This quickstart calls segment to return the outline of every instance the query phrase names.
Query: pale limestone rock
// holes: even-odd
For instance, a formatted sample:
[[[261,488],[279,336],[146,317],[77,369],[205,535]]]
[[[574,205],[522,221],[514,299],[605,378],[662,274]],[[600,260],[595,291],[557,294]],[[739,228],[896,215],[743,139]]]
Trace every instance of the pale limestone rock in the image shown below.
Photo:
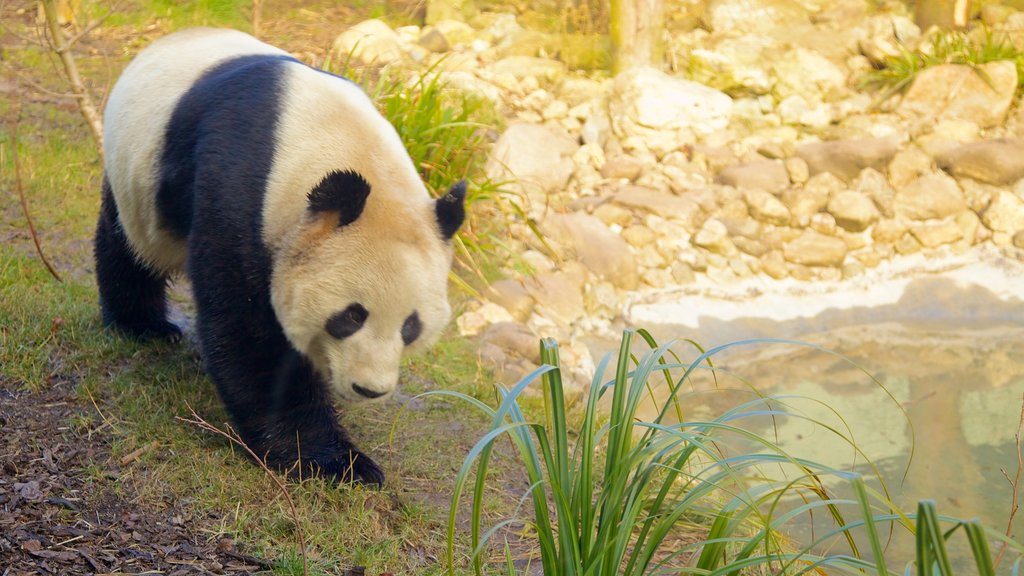
[[[632,209],[646,211],[666,219],[681,221],[688,231],[694,229],[701,215],[701,209],[698,203],[694,200],[638,186],[626,186],[612,197],[612,202]]]
[[[332,47],[332,53],[338,61],[343,61],[351,55],[364,63],[380,65],[394,63],[401,59],[403,55],[402,44],[398,34],[382,21],[377,19],[372,19],[358,23],[339,35],[334,41]]]
[[[796,223],[802,226],[806,226],[813,215],[825,209],[831,196],[844,188],[843,182],[829,172],[812,176],[802,188],[796,187],[788,189],[782,193],[782,201],[789,210]]]
[[[783,99],[791,95],[800,95],[817,103],[822,101],[825,96],[840,92],[846,85],[846,74],[830,60],[815,51],[797,47],[778,58],[772,66],[772,72],[775,79],[773,92],[777,98]]]
[[[709,218],[693,238],[693,243],[698,246],[705,248],[715,253],[722,254],[731,254],[736,250],[728,236],[728,231],[725,225],[719,220],[715,218]]]
[[[572,158],[579,146],[575,140],[564,131],[548,125],[528,124],[512,124],[493,146],[486,168],[487,177],[497,181],[510,181],[507,187],[526,196],[535,209],[546,207],[548,194],[563,191],[574,169]]]
[[[847,253],[847,248],[844,242],[835,237],[827,236],[811,230],[807,230],[797,238],[784,246],[784,257],[789,262],[806,266],[822,267],[827,266],[837,267],[841,265]]]
[[[488,72],[495,76],[510,76],[517,79],[536,78],[552,81],[564,77],[566,70],[565,65],[558,61],[529,56],[509,56],[498,61],[487,68]]]
[[[924,222],[913,223],[910,228],[911,233],[923,247],[930,248],[934,248],[941,245],[953,243],[964,237],[962,228],[956,224],[956,220],[951,218],[940,220],[932,220]]]
[[[729,32],[734,36],[757,34],[784,34],[795,26],[809,22],[809,11],[801,4],[793,0],[712,0],[707,7],[706,20],[712,31],[719,33]]]
[[[776,194],[786,189],[790,183],[789,175],[783,162],[778,160],[755,160],[755,161],[728,167],[721,172],[716,179],[720,183],[742,189],[761,189]]]
[[[489,325],[499,322],[512,322],[513,318],[509,312],[500,305],[490,302],[485,302],[479,309],[462,314],[455,322],[461,336],[474,336],[478,334]]]
[[[920,251],[922,247],[919,241],[912,234],[908,232],[895,243],[894,246],[896,252],[902,255],[907,255],[916,253]]]
[[[601,168],[601,174],[606,178],[635,180],[640,176],[641,172],[645,167],[645,163],[639,159],[625,154],[617,154],[608,156],[604,164]]]
[[[807,162],[811,175],[829,172],[847,182],[851,181],[865,168],[883,169],[891,160],[898,149],[897,140],[890,138],[873,138],[869,139],[840,140],[809,143],[797,147],[796,155]]]
[[[731,238],[733,242],[739,250],[754,257],[760,257],[768,252],[768,247],[758,240],[740,236],[735,236]]]
[[[944,218],[955,214],[967,208],[964,197],[956,181],[951,177],[943,173],[929,173],[920,177],[901,189],[897,191],[894,201],[894,208],[897,215],[914,220],[924,220],[936,218]]]
[[[554,261],[545,254],[537,250],[526,250],[521,256],[522,260],[535,272],[539,273],[552,271],[555,267]],[[529,235],[533,232],[527,232]]]
[[[810,176],[810,170],[806,161],[796,156],[793,156],[785,159],[785,166],[788,176],[792,183],[799,185],[807,182]]]
[[[528,291],[536,302],[535,310],[539,314],[559,326],[566,327],[570,326],[584,316],[586,312],[583,303],[583,296],[582,289],[586,272],[579,265],[573,266],[571,262],[565,264],[560,271],[543,273],[527,280],[525,284]]]
[[[476,37],[476,31],[469,25],[457,19],[446,19],[433,22],[433,27],[441,33],[449,44],[454,46],[470,44]]]
[[[877,222],[872,229],[872,237],[875,242],[890,244],[897,242],[907,231],[907,225],[901,220],[886,218]]]
[[[785,259],[781,251],[775,250],[768,253],[761,261],[761,268],[764,273],[775,279],[782,279],[788,276],[788,270]]]
[[[865,195],[871,199],[882,216],[889,218],[895,216],[894,207],[895,192],[889,184],[884,175],[872,168],[865,168],[851,185],[851,189]]]
[[[706,135],[727,127],[731,113],[732,99],[723,93],[703,85],[671,76],[653,68],[637,68],[621,74],[615,78],[609,104],[609,109],[614,131],[621,138],[640,137],[651,151],[661,156],[693,142],[693,135]]]
[[[624,228],[632,225],[635,218],[632,212],[616,204],[610,202],[606,202],[597,206],[593,212],[593,216],[599,219],[607,226],[617,226]]]
[[[523,322],[528,319],[534,308],[534,301],[520,281],[509,279],[502,279],[491,284],[485,293],[486,297],[507,310],[515,321]]]
[[[650,228],[644,225],[632,225],[622,230],[621,235],[624,240],[632,246],[639,247],[647,246],[654,243],[657,239],[657,234]]]
[[[696,281],[696,275],[692,267],[688,263],[678,261],[673,263],[670,271],[674,282],[677,284],[683,285],[692,283]]]
[[[826,212],[821,212],[815,214],[812,216],[808,226],[810,229],[822,234],[831,236],[837,234],[837,225],[835,217]]]
[[[595,217],[579,213],[570,214],[552,214],[541,225],[542,230],[556,242],[566,247],[591,271],[600,279],[609,281],[622,289],[634,289],[637,282],[637,264],[633,253],[625,241]]]
[[[1024,141],[1004,139],[972,143],[954,148],[936,157],[937,165],[957,178],[968,178],[995,185],[1009,185],[1024,177]]]
[[[750,189],[745,191],[745,199],[751,215],[758,220],[771,224],[779,225],[783,225],[789,222],[790,216],[790,212],[780,200],[770,193],[764,190],[756,189]]]
[[[481,334],[480,339],[482,343],[491,344],[498,347],[509,356],[525,359],[535,364],[540,364],[540,356],[539,337],[527,327],[517,322],[499,322],[491,325]]]
[[[932,167],[932,158],[919,148],[911,147],[896,153],[888,166],[889,181],[895,188],[902,188],[923,174],[928,173]]]
[[[993,199],[988,207],[981,216],[982,221],[991,231],[1012,234],[1024,229],[1024,200],[1009,192],[1000,191]]]
[[[969,179],[963,179],[960,182],[968,208],[973,211],[979,214],[984,212],[993,199],[1001,190],[1001,188]]]
[[[873,201],[865,194],[854,191],[841,191],[833,196],[827,206],[828,212],[834,217],[837,224],[844,229],[851,232],[859,232],[866,229],[877,220],[880,214]]]
[[[1004,119],[1015,94],[1018,80],[1015,66],[1012,61],[1003,60],[984,64],[977,67],[964,65],[948,64],[926,68],[917,74],[897,108],[901,115],[909,117],[921,117],[929,119],[956,118],[972,121],[984,129],[1000,124]]]

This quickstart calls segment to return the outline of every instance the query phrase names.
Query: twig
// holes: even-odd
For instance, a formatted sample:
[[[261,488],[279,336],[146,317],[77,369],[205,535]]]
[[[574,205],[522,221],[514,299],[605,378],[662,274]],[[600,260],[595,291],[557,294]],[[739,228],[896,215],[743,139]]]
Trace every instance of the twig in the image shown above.
[[[1005,469],[1000,469],[1002,473],[1011,486],[1011,505],[1010,512],[1005,533],[1008,538],[1012,538],[1012,533],[1013,521],[1019,507],[1018,496],[1021,478],[1024,473],[1024,453],[1022,453],[1022,429],[1024,429],[1024,394],[1022,394],[1022,404],[1019,422],[1015,436],[1015,443],[1017,459],[1017,467],[1015,477],[1011,480]],[[994,569],[998,569],[1000,563],[1007,548],[1007,542],[1003,542],[994,564]]]
[[[135,450],[121,458],[119,462],[120,466],[125,466],[136,460],[144,454],[154,449],[159,445],[159,441],[155,440]]]
[[[11,147],[14,166],[16,188],[18,192],[23,213],[26,219],[31,236],[37,252],[45,266],[52,276],[59,282],[63,282],[61,277],[43,253],[36,229],[30,213],[27,201],[24,192],[18,152],[18,130],[20,122],[20,100],[16,106],[18,110],[12,123],[11,134],[12,147]]]
[[[61,29],[58,19],[56,4],[56,0],[41,0],[44,10],[55,52],[60,56],[72,90],[79,104],[79,109],[93,133],[101,158],[103,154],[102,120],[100,115],[92,101],[91,97],[85,88],[80,76],[69,45]]]
[[[276,485],[287,502],[296,530],[303,562],[303,575],[308,575],[307,562],[307,554],[305,540],[297,510],[288,490],[277,474],[271,470],[263,459],[257,456],[229,425],[226,431],[220,429],[203,419],[190,405],[185,403],[191,414],[191,418],[175,417],[180,421],[197,426],[202,429],[220,435],[245,450],[256,463],[263,469],[266,474]]]

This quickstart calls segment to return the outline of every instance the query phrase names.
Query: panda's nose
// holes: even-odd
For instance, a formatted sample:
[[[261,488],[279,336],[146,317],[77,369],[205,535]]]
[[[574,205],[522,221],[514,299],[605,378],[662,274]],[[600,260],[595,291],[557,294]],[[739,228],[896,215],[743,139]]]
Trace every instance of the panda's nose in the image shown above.
[[[352,386],[355,391],[359,394],[367,398],[372,399],[380,397],[388,393],[384,391],[376,391],[365,388],[357,384],[353,383]]]

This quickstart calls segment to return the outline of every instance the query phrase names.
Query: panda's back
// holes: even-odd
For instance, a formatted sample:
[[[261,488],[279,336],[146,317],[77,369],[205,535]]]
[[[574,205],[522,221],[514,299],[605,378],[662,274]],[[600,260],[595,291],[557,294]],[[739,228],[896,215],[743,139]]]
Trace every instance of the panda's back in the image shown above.
[[[151,44],[129,64],[112,91],[106,108],[104,123],[106,173],[117,205],[119,217],[132,248],[141,259],[162,272],[181,271],[185,261],[187,237],[192,224],[193,201],[196,161],[217,162],[216,155],[223,154],[227,171],[244,171],[240,163],[271,162],[274,110],[280,88],[274,77],[282,78],[284,63],[295,61],[284,52],[238,31],[204,28],[176,32]],[[207,130],[211,120],[222,125],[218,130],[239,130],[241,138],[223,132],[222,137],[197,147],[201,117]],[[217,143],[230,141],[234,147],[240,142],[250,144],[250,150],[211,149]],[[263,122],[238,122],[240,116]],[[266,131],[261,138],[250,138],[259,131]],[[260,159],[259,149],[262,142],[264,150]]]

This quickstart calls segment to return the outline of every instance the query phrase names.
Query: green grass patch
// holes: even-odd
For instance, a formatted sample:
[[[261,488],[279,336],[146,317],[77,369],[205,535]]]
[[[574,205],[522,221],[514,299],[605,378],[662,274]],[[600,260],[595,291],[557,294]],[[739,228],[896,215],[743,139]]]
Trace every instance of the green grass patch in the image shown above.
[[[1024,53],[1017,49],[1006,34],[983,28],[970,32],[952,31],[940,32],[931,36],[930,42],[913,51],[903,48],[898,55],[886,57],[877,70],[870,71],[862,77],[859,83],[862,88],[877,88],[883,91],[883,100],[906,89],[920,72],[930,67],[946,64],[953,64],[971,66],[988,82],[987,78],[979,67],[986,63],[1004,60],[1013,62],[1016,66],[1018,79],[1018,91],[1024,84]]]

